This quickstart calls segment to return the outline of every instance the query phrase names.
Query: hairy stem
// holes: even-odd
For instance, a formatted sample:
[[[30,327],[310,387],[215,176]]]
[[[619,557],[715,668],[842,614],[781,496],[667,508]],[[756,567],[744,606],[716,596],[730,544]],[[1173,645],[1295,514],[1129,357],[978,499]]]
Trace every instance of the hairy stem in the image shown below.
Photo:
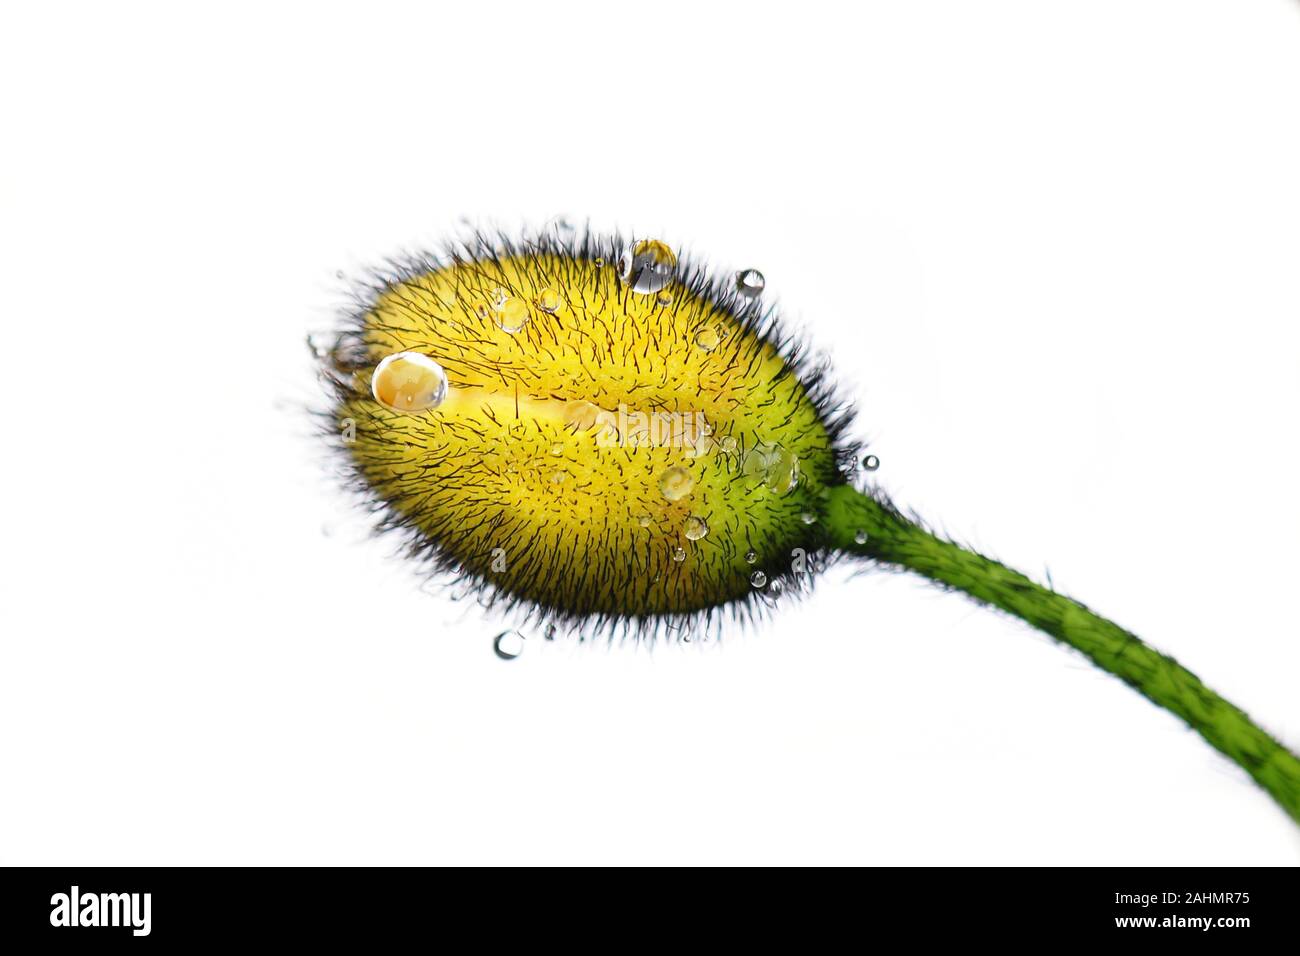
[[[994,560],[933,535],[886,504],[845,485],[832,490],[824,511],[831,544],[837,549],[909,569],[947,587],[962,591],[978,602],[1000,608],[1083,653],[1099,667],[1121,679],[1156,704],[1177,715],[1218,750],[1241,766],[1296,822],[1300,824],[1300,759],[1237,708],[1204,685],[1193,673],[1123,629],[1070,598],[1038,584]]]

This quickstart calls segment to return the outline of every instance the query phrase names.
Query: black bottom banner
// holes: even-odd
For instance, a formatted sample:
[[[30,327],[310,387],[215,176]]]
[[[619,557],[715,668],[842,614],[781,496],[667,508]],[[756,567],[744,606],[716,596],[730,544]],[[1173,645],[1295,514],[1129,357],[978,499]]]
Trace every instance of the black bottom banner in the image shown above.
[[[850,933],[856,938],[974,941],[1129,940],[1140,945],[1191,942],[1226,948],[1264,941],[1294,949],[1300,924],[1300,883],[1295,869],[844,869],[817,873],[778,871],[764,874],[633,870],[594,877],[574,872],[410,869],[13,868],[0,871],[0,945],[17,954],[10,942],[129,946],[266,941],[378,944],[418,939],[450,929],[486,932],[496,941],[526,937],[549,946],[577,940],[618,947],[620,930],[637,946],[655,937],[734,945],[746,936],[828,945]]]

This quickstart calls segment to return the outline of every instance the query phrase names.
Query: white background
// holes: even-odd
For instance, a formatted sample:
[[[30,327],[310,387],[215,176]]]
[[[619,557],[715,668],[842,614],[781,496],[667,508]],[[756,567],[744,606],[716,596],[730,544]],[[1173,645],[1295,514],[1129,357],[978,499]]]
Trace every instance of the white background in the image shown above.
[[[167,6],[9,5],[0,22],[0,299],[5,315],[0,691],[0,862],[11,864],[332,863],[812,863],[1287,864],[1300,862],[1300,832],[1246,777],[1170,716],[1029,628],[904,576],[831,574],[807,604],[710,645],[611,648],[532,639],[510,664],[490,651],[501,621],[430,595],[385,542],[361,541],[362,523],[327,475],[301,406],[318,397],[302,337],[329,322],[341,286],[334,274],[443,237],[464,216],[516,226],[559,214],[663,236],[728,268],[756,266],[812,342],[831,351],[881,463],[881,485],[938,525],[1083,600],[1177,657],[1293,746],[1300,746],[1300,637],[1296,609],[1300,380],[1300,5],[1291,2],[588,3],[214,5],[206,14]]]

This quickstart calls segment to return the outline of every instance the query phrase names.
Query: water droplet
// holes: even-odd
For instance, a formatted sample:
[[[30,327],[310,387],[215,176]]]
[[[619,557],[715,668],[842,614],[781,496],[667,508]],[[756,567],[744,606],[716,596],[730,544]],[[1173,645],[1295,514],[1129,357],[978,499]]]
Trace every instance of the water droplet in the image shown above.
[[[445,400],[448,389],[448,380],[442,367],[429,356],[415,352],[400,352],[387,356],[377,366],[371,381],[373,395],[380,404],[392,411],[399,412],[423,411],[435,408]]]
[[[703,538],[708,534],[709,528],[705,519],[697,516],[692,516],[687,518],[684,528],[685,537],[689,540],[695,541]]]
[[[686,551],[680,546],[674,546],[672,553],[672,558],[674,562],[684,562],[686,558]]]
[[[658,240],[649,239],[632,242],[622,253],[619,260],[619,279],[635,292],[643,294],[658,292],[672,281],[677,262],[676,255],[668,245]]]
[[[755,447],[747,452],[741,462],[741,473],[743,477],[759,482],[763,481],[768,469],[769,451],[761,447]]]
[[[874,471],[878,469],[880,465],[880,460],[876,455],[871,454],[864,457],[862,464],[863,468],[868,471]]]
[[[555,289],[551,287],[547,287],[539,292],[536,301],[537,307],[542,311],[549,314],[553,314],[560,308],[562,301],[559,292]]]
[[[752,299],[763,293],[765,286],[765,277],[759,270],[750,268],[736,273],[735,280],[735,286],[739,295],[748,299]]]
[[[788,493],[798,484],[799,476],[799,469],[798,458],[788,449],[777,447],[774,454],[770,457],[767,471],[764,477],[765,484],[769,490],[779,495],[784,495]]]
[[[729,436],[725,436],[717,442],[719,449],[724,453],[729,455],[737,453],[738,448],[738,443],[735,438]]]
[[[854,539],[855,543],[860,545],[866,543],[868,539],[868,535],[866,531],[862,530],[858,530],[855,532]]]
[[[694,480],[691,474],[686,468],[679,466],[672,466],[665,470],[660,476],[658,484],[662,495],[669,501],[677,501],[689,495],[693,489]]]
[[[604,257],[597,257],[594,261],[595,265],[599,268],[604,266],[605,262]]]
[[[807,525],[813,524],[816,520],[816,516],[811,512],[803,512],[800,517],[802,522]]]
[[[707,352],[711,352],[718,346],[720,339],[716,330],[710,327],[704,327],[695,335],[695,343],[701,349]]]
[[[752,564],[756,563],[758,556],[756,552],[752,549],[747,551],[744,557],[747,563]]]
[[[494,304],[495,320],[498,326],[507,333],[514,334],[522,330],[531,318],[531,313],[526,302],[520,297],[502,294]]]
[[[566,426],[575,431],[585,431],[593,427],[600,419],[603,410],[597,406],[584,400],[573,400],[566,404],[564,410],[564,417]]]
[[[524,636],[517,631],[505,631],[495,637],[493,643],[493,650],[497,657],[503,660],[512,660],[516,658],[522,653],[524,645]]]
[[[638,520],[638,525],[642,528],[648,528],[651,523],[651,517],[647,514],[639,516]]]
[[[551,483],[559,484],[565,481],[567,477],[567,470],[560,468],[551,473],[550,479]]]
[[[765,586],[767,582],[767,575],[761,570],[754,570],[750,576],[750,582],[753,588],[761,588]]]
[[[665,292],[660,292],[656,299],[659,305],[666,307],[672,305],[674,298],[671,293]]]
[[[549,641],[555,641],[557,634],[557,629],[556,625],[552,623],[547,625],[544,631],[544,640]]]
[[[564,445],[558,442],[553,444],[552,444],[549,450],[550,456],[559,457],[564,454]]]

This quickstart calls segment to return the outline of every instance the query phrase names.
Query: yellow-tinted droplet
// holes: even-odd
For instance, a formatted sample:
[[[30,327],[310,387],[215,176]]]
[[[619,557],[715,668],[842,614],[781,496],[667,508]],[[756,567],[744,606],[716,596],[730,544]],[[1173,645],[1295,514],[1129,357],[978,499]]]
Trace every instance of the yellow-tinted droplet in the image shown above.
[[[704,518],[696,516],[691,516],[685,521],[684,532],[686,538],[693,541],[703,539],[708,533],[709,529],[707,523]]]
[[[674,546],[672,553],[672,557],[675,562],[683,562],[687,556],[685,549],[680,546]]]
[[[659,305],[666,307],[672,305],[674,299],[671,293],[665,292],[661,292],[657,297],[656,301],[657,301]]]
[[[497,301],[494,309],[496,322],[503,331],[513,334],[521,331],[532,317],[527,304],[523,299],[515,296],[507,296]]]
[[[711,327],[706,327],[699,330],[695,337],[695,342],[698,347],[707,352],[711,352],[718,346],[720,339],[716,330]]]
[[[573,400],[566,404],[564,410],[564,417],[566,426],[575,431],[585,431],[595,426],[600,419],[602,411],[598,406],[583,400]]]
[[[539,291],[536,301],[537,306],[540,310],[549,314],[553,314],[560,308],[562,301],[559,292],[551,286]]]
[[[371,383],[373,397],[387,409],[401,413],[434,409],[445,400],[448,389],[448,380],[442,367],[429,356],[415,352],[401,352],[386,356],[376,368]]]
[[[735,454],[738,448],[738,444],[735,438],[731,436],[725,436],[718,441],[718,447],[721,452],[728,455]]]
[[[690,494],[694,486],[694,480],[691,474],[687,469],[680,466],[672,466],[664,471],[659,478],[659,488],[663,496],[670,501],[678,501]]]
[[[558,442],[551,445],[549,452],[552,456],[559,457],[564,454],[564,445]]]
[[[651,523],[651,518],[648,514],[644,514],[638,517],[638,525],[643,528],[649,527]]]

